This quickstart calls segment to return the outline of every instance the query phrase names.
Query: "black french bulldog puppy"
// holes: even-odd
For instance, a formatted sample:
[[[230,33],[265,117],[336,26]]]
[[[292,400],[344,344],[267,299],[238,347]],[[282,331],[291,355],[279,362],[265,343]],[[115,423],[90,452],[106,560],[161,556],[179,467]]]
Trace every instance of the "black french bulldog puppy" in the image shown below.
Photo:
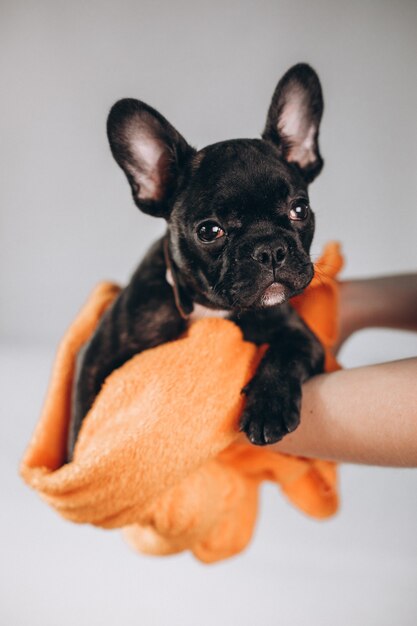
[[[105,314],[93,336],[79,354],[74,385],[73,406],[68,443],[68,457],[70,461],[81,424],[107,376],[136,353],[179,337],[187,327],[187,321],[203,312],[231,319],[241,328],[246,339],[258,344],[268,343],[269,347],[254,377],[243,391],[247,397],[240,425],[252,443],[262,445],[276,442],[297,427],[300,417],[301,385],[307,379],[323,370],[324,354],[321,344],[287,301],[301,293],[311,281],[314,272],[309,253],[314,231],[314,215],[309,205],[307,186],[319,173],[323,164],[318,145],[319,126],[323,108],[321,87],[316,73],[307,64],[298,64],[290,69],[278,83],[271,102],[262,139],[242,139],[220,142],[198,151],[192,148],[161,114],[142,102],[132,99],[119,100],[110,111],[107,130],[113,156],[127,176],[136,205],[145,213],[167,219],[166,235],[153,245],[128,284]]]

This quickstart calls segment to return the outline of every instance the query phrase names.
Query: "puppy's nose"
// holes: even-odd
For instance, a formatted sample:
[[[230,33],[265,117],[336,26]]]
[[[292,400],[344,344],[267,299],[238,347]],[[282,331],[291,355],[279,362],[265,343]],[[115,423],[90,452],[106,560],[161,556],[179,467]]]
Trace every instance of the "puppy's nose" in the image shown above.
[[[285,260],[287,253],[287,249],[285,244],[273,245],[263,243],[257,245],[254,249],[252,255],[251,255],[254,260],[267,267],[271,267],[271,268],[279,266],[283,264]]]

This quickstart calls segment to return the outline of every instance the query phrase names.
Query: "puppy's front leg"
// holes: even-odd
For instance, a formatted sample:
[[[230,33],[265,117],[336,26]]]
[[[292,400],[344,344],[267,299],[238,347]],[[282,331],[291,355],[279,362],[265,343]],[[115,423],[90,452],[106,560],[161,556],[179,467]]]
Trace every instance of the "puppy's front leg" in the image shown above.
[[[260,445],[275,443],[297,427],[300,421],[301,391],[302,383],[312,376],[323,371],[324,361],[324,350],[315,335],[299,320],[298,324],[291,323],[291,327],[283,329],[273,335],[270,345],[253,378],[243,391],[248,397],[241,420],[240,426],[253,444]]]

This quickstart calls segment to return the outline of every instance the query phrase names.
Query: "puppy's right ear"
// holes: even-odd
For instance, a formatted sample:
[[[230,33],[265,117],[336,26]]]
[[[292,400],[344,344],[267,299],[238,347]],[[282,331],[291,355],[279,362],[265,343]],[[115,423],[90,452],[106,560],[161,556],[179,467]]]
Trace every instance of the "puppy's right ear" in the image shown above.
[[[107,132],[112,153],[116,161],[125,173],[132,190],[133,199],[138,207],[144,212],[153,216],[168,218],[172,207],[172,200],[180,182],[185,166],[195,151],[163,116],[151,107],[140,101],[133,99],[124,99],[115,103],[110,112],[107,123]]]

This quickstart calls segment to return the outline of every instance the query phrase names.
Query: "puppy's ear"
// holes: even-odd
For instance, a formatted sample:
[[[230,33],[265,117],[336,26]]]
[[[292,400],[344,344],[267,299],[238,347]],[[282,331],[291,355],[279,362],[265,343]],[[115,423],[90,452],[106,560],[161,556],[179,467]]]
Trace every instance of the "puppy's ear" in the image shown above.
[[[323,164],[318,145],[319,127],[323,110],[323,100],[320,82],[314,70],[308,64],[297,64],[288,70],[278,84],[273,95],[267,118],[266,126],[262,136],[264,140],[270,141],[279,147],[283,158],[298,165],[306,182],[310,183],[321,171]]]
[[[194,151],[183,138],[164,117],[151,107],[140,101],[133,99],[124,99],[115,103],[110,112],[107,123],[107,132],[112,153],[115,159],[126,175],[132,190],[133,199],[138,207],[144,212],[154,216],[168,218],[172,207],[172,198],[180,183],[182,174],[189,159]]]

